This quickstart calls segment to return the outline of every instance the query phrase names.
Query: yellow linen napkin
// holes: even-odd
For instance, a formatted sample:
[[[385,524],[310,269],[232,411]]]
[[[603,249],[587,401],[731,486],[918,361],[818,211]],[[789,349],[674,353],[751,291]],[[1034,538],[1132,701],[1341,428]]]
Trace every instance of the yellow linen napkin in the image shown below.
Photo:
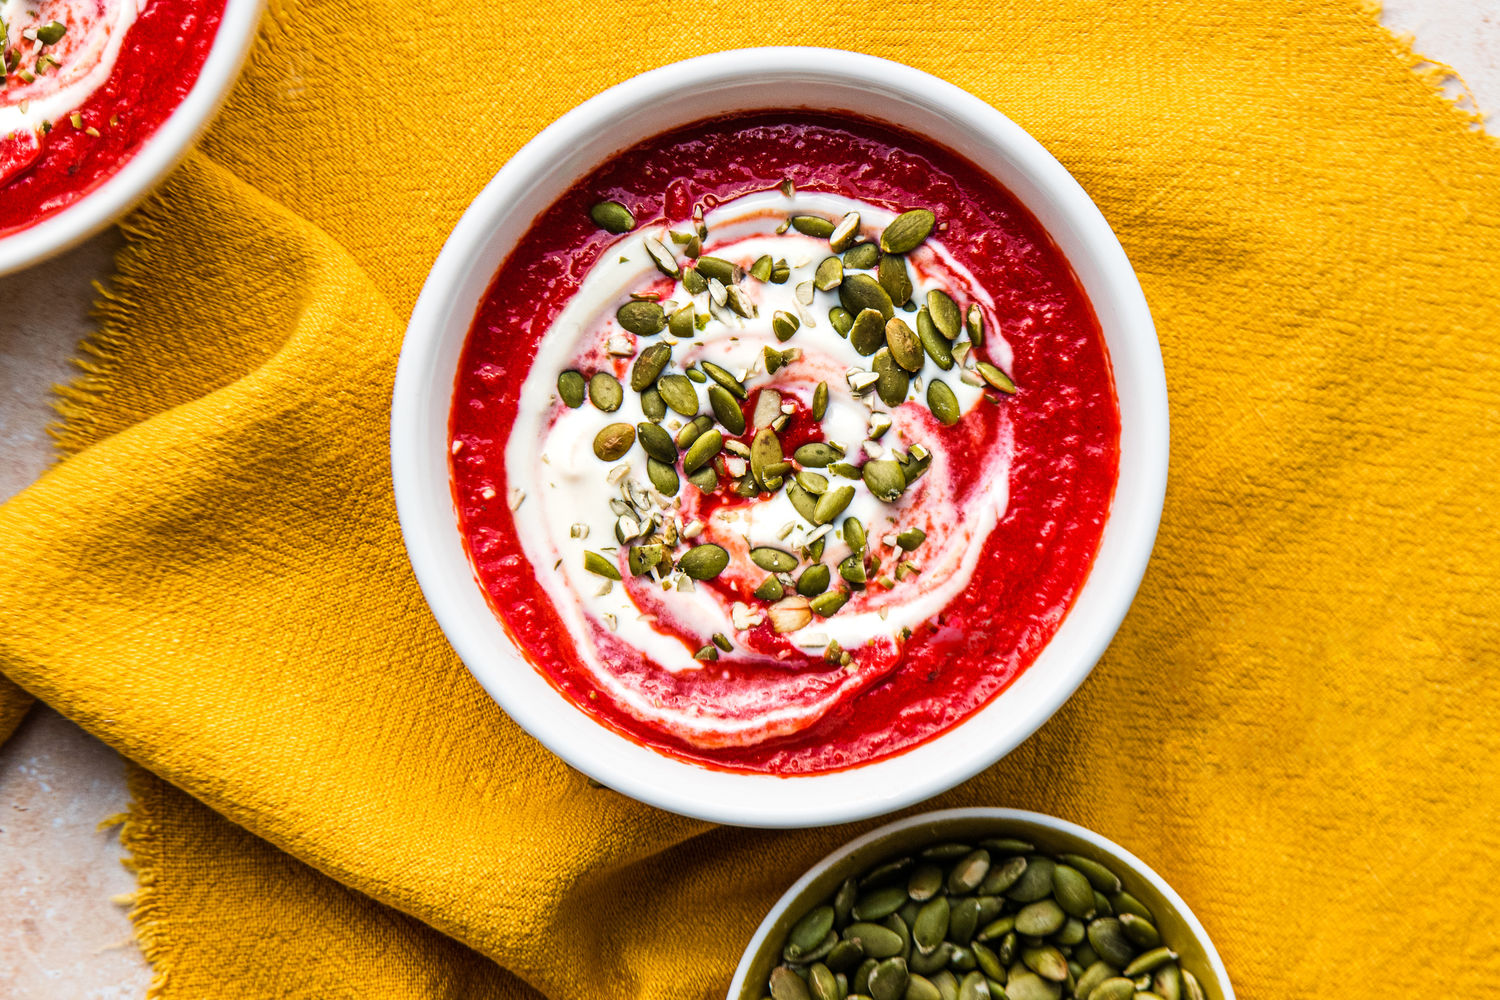
[[[389,496],[384,420],[402,321],[447,230],[474,192],[529,135],[577,101],[636,71],[692,53],[754,43],[825,42],[910,62],[976,92],[1038,135],[1096,198],[1136,265],[1160,328],[1174,412],[1173,478],[1155,560],[1122,633],[1080,694],[1016,754],[937,802],[1024,805],[1068,817],[1123,842],[1168,876],[1208,925],[1245,997],[1322,996],[1344,984],[1416,977],[1440,992],[1481,996],[1500,975],[1500,952],[1484,925],[1488,887],[1500,874],[1500,694],[1486,677],[1497,651],[1497,357],[1500,152],[1442,103],[1365,11],[1347,3],[1141,5],[945,3],[936,7],[541,3],[522,9],[361,0],[274,3],[244,82],[204,148],[134,220],[97,349],[105,360],[68,412],[74,456],[0,511],[0,669],[223,817],[140,773],[130,840],[142,865],[141,928],[170,996],[461,996],[642,997],[715,997],[761,912],[799,871],[852,830],[773,833],[707,828],[590,787],[506,720],[455,661],[424,608],[404,562]]]

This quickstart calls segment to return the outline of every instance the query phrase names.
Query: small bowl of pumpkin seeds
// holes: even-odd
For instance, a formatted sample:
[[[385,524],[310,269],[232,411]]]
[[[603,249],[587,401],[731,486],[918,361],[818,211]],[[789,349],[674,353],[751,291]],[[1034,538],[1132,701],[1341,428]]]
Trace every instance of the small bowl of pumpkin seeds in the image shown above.
[[[1226,969],[1203,927],[1174,890],[1136,856],[1090,830],[1044,814],[1004,808],[965,808],[919,814],[878,828],[825,857],[790,888],[761,923],[740,962],[728,992],[728,1000],[1234,1000]]]

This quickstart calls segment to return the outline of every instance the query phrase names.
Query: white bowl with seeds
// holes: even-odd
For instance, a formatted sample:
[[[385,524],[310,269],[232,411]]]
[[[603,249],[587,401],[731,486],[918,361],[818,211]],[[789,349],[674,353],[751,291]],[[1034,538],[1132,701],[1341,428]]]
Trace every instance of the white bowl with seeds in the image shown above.
[[[1184,901],[1161,876],[1123,847],[1084,827],[1041,813],[1005,808],[960,808],[914,815],[880,827],[835,850],[803,874],[772,907],[747,945],[728,990],[728,1000],[827,1000],[845,995],[885,1000],[1234,1000],[1228,973],[1205,928]]]
[[[818,825],[882,814],[943,791],[997,760],[1043,723],[1087,676],[1130,604],[1148,560],[1161,510],[1167,464],[1167,407],[1159,348],[1139,285],[1114,235],[1075,180],[1025,132],[976,98],[924,73],[864,55],[813,49],[756,49],[716,54],[657,69],[604,92],[558,120],[520,151],[472,203],[436,262],[410,321],[397,376],[392,418],[392,463],[399,517],[416,576],[441,628],[476,678],[514,720],[570,764],[617,791],[669,810],[720,822],[773,827]],[[792,739],[813,716],[797,704],[752,705],[765,714],[737,730],[701,704],[665,704],[646,690],[602,683],[587,696],[619,697],[615,718],[601,716],[531,661],[502,615],[518,595],[473,561],[465,541],[486,503],[527,548],[510,565],[530,565],[534,577],[518,580],[557,605],[556,628],[584,649],[600,632],[613,649],[678,651],[667,686],[728,672],[756,628],[817,635],[802,671],[785,671],[787,691],[816,668],[859,693],[879,682],[851,632],[872,621],[891,625],[881,650],[892,650],[938,609],[942,524],[919,531],[865,528],[928,470],[967,459],[921,450],[901,433],[909,417],[937,433],[1016,389],[1003,370],[1010,350],[998,329],[982,346],[973,320],[963,336],[954,302],[899,273],[913,332],[881,290],[890,258],[921,254],[934,215],[909,210],[839,232],[839,199],[769,186],[745,212],[791,212],[777,231],[843,253],[847,272],[773,254],[731,265],[660,225],[611,249],[604,264],[667,290],[624,296],[625,285],[595,297],[597,265],[537,347],[503,451],[504,482],[473,481],[465,464],[486,435],[463,435],[472,406],[455,407],[468,341],[496,277],[539,218],[600,166],[632,155],[632,147],[692,122],[766,110],[849,114],[887,124],[962,155],[1016,198],[1060,251],[1097,318],[1119,413],[1118,476],[1092,564],[1050,640],[1009,687],[958,722],[878,759],[793,775],[697,763],[752,739]],[[709,519],[676,521],[648,492],[713,491],[710,464],[738,486],[753,480],[796,521],[801,559],[753,537],[761,528],[748,517],[739,549]],[[834,450],[832,426],[875,397],[860,467],[775,441],[766,460],[749,438],[794,420],[824,420]],[[658,576],[660,590],[701,618],[722,612],[722,629],[706,627],[688,647],[650,624],[629,588]],[[826,343],[828,353],[855,363],[801,398],[766,392],[781,364],[809,365]],[[593,351],[594,375],[553,332],[575,335],[582,302],[621,328]],[[627,733],[625,722],[664,718],[701,756],[663,752]],[[587,213],[601,230],[627,234],[637,222],[626,207],[600,203]],[[765,359],[731,329],[757,314],[756,296],[764,296]],[[987,511],[1004,511],[1005,481],[981,477]],[[683,355],[719,350],[662,375],[666,343]],[[735,608],[704,599],[738,572]],[[969,570],[990,527],[964,533]],[[710,211],[697,219],[718,238],[736,228]],[[598,525],[574,515],[573,504],[598,506]],[[652,544],[635,537],[654,516]],[[877,584],[895,596],[874,608]],[[953,594],[971,578],[952,576]]]

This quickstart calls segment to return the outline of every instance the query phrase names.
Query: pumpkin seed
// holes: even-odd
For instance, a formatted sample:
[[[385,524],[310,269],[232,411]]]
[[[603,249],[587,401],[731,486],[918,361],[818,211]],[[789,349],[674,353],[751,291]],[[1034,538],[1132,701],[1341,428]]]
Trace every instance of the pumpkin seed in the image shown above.
[[[913,287],[903,256],[888,253],[880,258],[876,274],[877,282],[887,293],[894,304],[901,305],[909,301],[913,292]]]
[[[855,920],[872,921],[882,920],[899,909],[907,900],[907,895],[903,886],[893,885],[871,889],[860,896],[852,908],[852,915]]]
[[[998,980],[1008,978],[1007,970],[999,960],[997,954],[983,943],[973,942],[969,947],[973,954],[979,969],[988,979]]]
[[[841,461],[835,461],[828,464],[827,469],[829,473],[843,478],[854,479],[861,479],[861,470],[849,463]]]
[[[947,881],[947,887],[950,895],[965,895],[974,891],[983,881],[990,866],[990,857],[988,851],[981,849],[976,849],[959,860],[950,872]]]
[[[800,328],[800,320],[794,315],[785,311],[777,311],[773,314],[772,323],[772,331],[779,342],[787,342]]]
[[[671,374],[659,378],[656,385],[657,390],[667,405],[675,412],[685,417],[695,417],[699,409],[699,399],[693,383],[685,375]]]
[[[687,476],[688,480],[701,491],[707,493],[715,491],[718,487],[719,483],[717,472],[711,464],[703,467]]]
[[[876,309],[880,314],[882,323],[894,316],[894,307],[890,297],[873,276],[857,273],[850,275],[846,275],[839,287],[840,304],[855,317],[864,309]]]
[[[1125,936],[1118,920],[1112,917],[1101,917],[1090,922],[1087,929],[1087,937],[1091,946],[1103,961],[1122,968],[1129,964],[1135,955],[1135,950]]]
[[[793,215],[790,220],[792,227],[802,234],[825,239],[833,234],[835,227],[832,222],[824,218],[808,215]]]
[[[694,306],[690,303],[672,312],[668,320],[668,333],[673,337],[679,339],[690,339],[695,336],[696,328],[696,316]]]
[[[826,413],[829,400],[829,390],[826,381],[820,381],[814,390],[811,407],[811,413],[814,420],[821,421]]]
[[[788,945],[796,950],[798,954],[805,954],[817,947],[834,927],[836,914],[834,908],[829,905],[822,905],[811,910],[795,923],[788,934]]]
[[[904,402],[910,387],[910,374],[896,362],[887,348],[881,348],[872,359],[871,365],[878,377],[875,387],[878,397],[888,406],[895,407]]]
[[[783,452],[780,441],[773,428],[765,427],[758,431],[752,441],[750,449],[750,470],[752,475],[761,486],[769,490],[773,488],[769,482],[780,474],[774,471],[772,467],[779,467],[783,459]]]
[[[817,563],[804,570],[797,581],[797,592],[805,597],[814,597],[826,591],[831,581],[831,571],[825,564]],[[902,889],[902,902],[906,899],[905,893]]]
[[[700,256],[696,263],[696,268],[704,279],[716,279],[726,286],[732,285],[744,279],[744,272],[742,268],[728,260],[713,256]]]
[[[620,581],[622,576],[617,566],[601,554],[587,549],[584,553],[584,567],[587,571],[614,581]]]
[[[627,555],[628,566],[633,576],[641,576],[660,563],[666,554],[664,546],[657,544],[649,544],[630,548]]]
[[[991,1000],[991,992],[983,974],[977,971],[971,971],[965,975],[960,984],[956,1000]]]
[[[772,1000],[811,1000],[811,996],[807,983],[795,972],[785,966],[777,966],[770,974],[769,984]]]
[[[1056,865],[1052,860],[1042,857],[1034,857],[1028,860],[1027,866],[1017,881],[1006,893],[1007,897],[1021,903],[1036,902],[1052,894],[1053,875]]]
[[[1016,385],[1001,369],[987,362],[979,361],[976,366],[978,372],[982,379],[992,387],[1006,394],[1014,394],[1017,390]]]
[[[761,546],[750,549],[748,555],[753,563],[766,571],[774,573],[789,572],[797,567],[797,559],[792,554],[778,548],[767,546]]]
[[[700,364],[706,374],[738,399],[743,400],[748,397],[748,393],[742,382],[725,369],[718,365],[711,362],[704,361]]]
[[[1182,1000],[1183,991],[1182,982],[1182,976],[1179,966],[1174,963],[1168,963],[1157,969],[1153,975],[1152,990],[1166,1000]]]
[[[613,462],[624,456],[635,442],[636,430],[627,423],[612,423],[600,430],[593,441],[593,450],[598,458],[607,462]]]
[[[966,320],[966,325],[971,341],[977,346],[983,345],[983,314],[979,305],[975,302],[968,309]]]
[[[1066,913],[1056,901],[1049,898],[1025,906],[1016,914],[1015,929],[1018,933],[1032,937],[1045,937],[1059,930],[1066,921]]]
[[[768,255],[762,255],[753,262],[748,272],[750,276],[764,282],[769,280],[773,269],[773,259]]]
[[[884,326],[886,344],[897,363],[906,371],[915,373],[921,370],[924,361],[923,348],[917,336],[903,319],[894,316]]]
[[[754,590],[754,595],[761,600],[769,602],[780,600],[785,594],[785,590],[780,580],[774,576],[769,576]]]
[[[906,487],[905,476],[898,462],[887,459],[867,461],[861,469],[861,476],[867,488],[876,498],[885,502],[892,502],[900,498]]]
[[[1122,889],[1122,885],[1118,877],[1106,867],[1091,859],[1074,854],[1060,854],[1061,861],[1083,874],[1095,890],[1104,893],[1119,893]]]
[[[880,960],[896,956],[902,951],[902,939],[897,933],[878,924],[866,922],[857,922],[849,925],[841,934],[844,939],[858,942],[862,947],[866,956],[873,959]]]
[[[708,288],[707,279],[695,269],[687,269],[682,272],[680,279],[688,292],[693,295],[703,294]]]
[[[844,253],[843,262],[845,269],[860,270],[866,270],[877,267],[879,255],[876,245],[872,243],[862,243],[851,247]]]
[[[644,349],[636,359],[632,367],[631,378],[631,388],[637,392],[641,392],[653,386],[672,357],[672,347],[665,343],[655,343]]]
[[[836,253],[841,253],[849,248],[859,234],[860,226],[860,215],[856,212],[848,212],[834,228],[829,237],[830,248]]]
[[[651,336],[659,333],[666,327],[666,318],[664,310],[658,302],[633,300],[622,305],[616,312],[616,320],[622,328],[638,336]]]
[[[878,963],[877,959],[869,958],[860,963],[850,981],[850,989],[853,994],[862,996],[868,991],[868,977]]]
[[[802,466],[812,468],[823,468],[836,461],[842,457],[842,452],[825,442],[811,442],[798,447],[793,454],[793,458]]]
[[[652,458],[669,465],[675,463],[679,452],[670,434],[656,423],[642,422],[635,427],[643,450]]]
[[[772,283],[783,284],[789,280],[791,270],[785,259],[778,259],[774,265],[770,280]]]
[[[746,421],[740,405],[730,393],[720,385],[716,384],[708,387],[707,393],[710,406],[715,416],[730,434],[736,436],[743,434],[746,428]]]
[[[950,950],[949,965],[954,971],[966,973],[975,970],[978,965],[971,948],[954,945],[950,942]]]
[[[598,409],[605,412],[612,412],[618,409],[623,400],[623,389],[616,377],[604,372],[597,372],[590,379],[588,385],[590,402]]]
[[[864,356],[873,355],[885,342],[884,330],[885,322],[877,309],[864,309],[857,315],[851,328],[849,336],[850,341],[858,353]]]
[[[725,549],[713,542],[691,547],[678,561],[678,568],[692,579],[702,581],[714,578],[728,566],[729,554]]]
[[[958,945],[967,946],[971,941],[978,928],[980,903],[972,897],[967,897],[952,905],[949,924],[948,939]]]
[[[918,951],[924,955],[932,953],[947,938],[950,916],[950,902],[945,896],[936,896],[924,904],[917,913],[912,929],[912,936]],[[932,865],[925,869],[937,872],[937,882],[932,891],[936,892],[941,885],[941,870]]]
[[[1037,947],[1023,948],[1021,952],[1021,959],[1024,965],[1042,978],[1056,982],[1066,981],[1069,973],[1066,957],[1055,947],[1047,945]]]
[[[841,589],[836,589],[824,593],[811,599],[809,606],[811,610],[821,617],[830,617],[843,607],[849,598],[849,591]]]
[[[1117,915],[1132,913],[1145,919],[1151,919],[1150,911],[1137,899],[1127,892],[1122,891],[1111,897],[1113,912]]]
[[[1029,842],[1014,838],[988,838],[980,841],[979,845],[991,851],[992,855],[1025,855],[1033,853],[1036,849],[1034,845]]]
[[[721,451],[723,444],[723,435],[716,429],[709,429],[697,437],[687,449],[683,457],[683,470],[691,476],[707,464]]]
[[[927,403],[932,413],[944,426],[952,426],[960,420],[962,413],[956,396],[950,388],[941,380],[935,378],[929,381],[927,389]]]
[[[945,982],[942,977],[946,973],[951,979],[952,973],[945,968],[951,959],[954,946],[950,942],[942,941],[931,954],[924,954],[915,949],[908,961],[909,969],[915,973],[931,977],[934,983],[942,991],[945,987]],[[953,990],[951,997],[956,997],[957,982],[955,978],[952,982]]]
[[[944,338],[951,342],[957,339],[960,329],[961,318],[956,302],[946,293],[939,289],[933,289],[927,293],[926,306],[935,328]]]
[[[944,995],[936,984],[921,975],[910,973],[903,1000],[944,1000]],[[957,1000],[955,995],[953,1000]]]
[[[1001,938],[1014,929],[1015,918],[1013,914],[1000,917],[982,927],[976,934],[976,938],[981,941],[989,941],[996,938]]]
[[[926,534],[919,528],[909,528],[897,533],[897,544],[904,551],[908,552],[913,551],[921,546],[925,540]],[[994,894],[987,891],[986,895],[993,895],[1001,890],[996,889]],[[988,885],[988,877],[984,883]]]
[[[819,525],[829,523],[846,509],[854,496],[854,486],[844,485],[828,491],[816,500],[812,521]]]
[[[830,322],[840,337],[848,337],[854,323],[854,316],[846,309],[841,306],[831,307],[829,314]]]
[[[1076,869],[1067,865],[1059,864],[1055,867],[1053,893],[1062,909],[1072,916],[1082,919],[1088,919],[1095,915],[1092,886],[1084,875]]]
[[[818,961],[809,968],[807,982],[812,1000],[843,1000],[836,977],[828,965]]]
[[[672,464],[660,461],[653,457],[648,457],[647,464],[647,474],[654,488],[663,495],[668,497],[675,496],[680,488],[680,480],[675,468]]]
[[[880,237],[880,249],[886,253],[901,254],[907,253],[914,249],[927,239],[935,224],[935,216],[931,211],[924,209],[915,209],[900,214],[885,228]]]
[[[1186,969],[1181,970],[1183,994],[1184,1000],[1207,1000],[1206,993],[1195,975]]]
[[[941,369],[948,370],[952,368],[954,361],[951,344],[938,332],[925,305],[917,312],[916,323],[917,335],[925,351]]]
[[[1145,973],[1152,972],[1168,962],[1176,960],[1177,956],[1171,949],[1163,946],[1154,948],[1138,956],[1123,969],[1122,975],[1126,977],[1134,977]]]
[[[643,242],[657,269],[667,276],[675,278],[680,274],[680,268],[672,252],[658,240],[651,238],[646,238]]]
[[[564,404],[571,408],[578,408],[584,402],[586,394],[586,383],[581,373],[575,370],[566,370],[559,374],[557,384],[558,393]]]
[[[798,484],[810,493],[820,496],[828,490],[828,478],[805,469],[794,474]]]
[[[1076,977],[1074,995],[1085,1000],[1089,997],[1094,989],[1105,980],[1118,975],[1119,971],[1102,961],[1096,961],[1088,966],[1081,976]]]
[[[813,513],[818,499],[805,490],[798,484],[794,482],[788,486],[787,494],[788,498],[794,508],[803,519],[812,522]]]
[[[687,449],[700,436],[712,427],[714,421],[706,415],[702,415],[685,425],[678,433],[675,439],[675,443],[679,449]]]
[[[603,201],[593,205],[588,213],[596,226],[614,234],[622,234],[634,228],[635,220],[631,212],[621,203],[614,201]]]
[[[1111,977],[1100,982],[1088,995],[1088,1000],[1133,1000],[1136,994],[1134,983],[1129,978],[1117,977]]]
[[[904,959],[898,956],[880,962],[870,974],[868,984],[869,993],[872,1000],[902,1000],[908,984],[909,974]]]

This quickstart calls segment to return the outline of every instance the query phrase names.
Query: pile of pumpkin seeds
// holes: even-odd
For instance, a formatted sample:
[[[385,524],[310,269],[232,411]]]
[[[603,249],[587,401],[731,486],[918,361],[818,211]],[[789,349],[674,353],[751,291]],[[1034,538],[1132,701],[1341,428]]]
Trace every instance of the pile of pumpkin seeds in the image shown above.
[[[1201,983],[1162,939],[1155,918],[1108,867],[1080,855],[1041,855],[1030,842],[998,837],[973,844],[942,842],[845,880],[832,899],[805,912],[791,928],[765,990],[771,1000],[1206,1000]]]
[[[869,537],[859,519],[843,515],[861,487],[885,504],[894,504],[929,468],[932,454],[920,441],[906,446],[878,444],[892,420],[872,400],[892,408],[903,403],[930,363],[937,372],[955,368],[966,383],[994,392],[991,402],[1017,390],[1004,372],[978,356],[983,343],[983,311],[972,303],[965,314],[951,296],[934,288],[917,304],[904,257],[927,241],[937,222],[933,212],[919,208],[899,214],[872,242],[863,237],[857,212],[835,220],[804,214],[790,215],[777,232],[790,229],[828,241],[829,254],[796,290],[799,309],[813,301],[814,290],[836,291],[840,304],[829,312],[830,327],[871,364],[846,372],[848,392],[872,402],[867,441],[853,446],[827,440],[805,444],[788,454],[780,436],[795,411],[772,386],[760,388],[747,421],[751,371],[733,371],[708,361],[674,366],[673,348],[716,321],[734,324],[757,317],[748,282],[787,283],[793,270],[786,260],[763,256],[747,265],[701,253],[708,229],[697,212],[691,230],[643,242],[658,271],[680,282],[689,301],[663,303],[656,294],[636,294],[618,309],[615,321],[634,338],[610,338],[611,355],[632,358],[627,387],[609,371],[561,371],[557,381],[558,398],[573,409],[588,402],[605,413],[619,409],[627,391],[639,394],[646,422],[608,424],[593,441],[600,461],[617,463],[638,446],[644,452],[651,490],[668,502],[687,484],[705,493],[724,489],[746,499],[785,491],[803,524],[795,545],[756,547],[749,558],[768,574],[753,593],[766,606],[764,616],[736,607],[736,628],[768,618],[776,632],[789,632],[839,611],[854,592],[876,585],[888,589],[921,573],[914,553],[926,537],[914,527]],[[660,518],[662,504],[649,511],[634,505],[634,483],[625,483],[617,539],[627,549],[625,563],[634,576],[649,574],[667,585],[675,573],[697,580],[712,579],[728,567],[727,551],[714,543],[691,545],[691,536]],[[764,348],[764,372],[771,376],[803,357],[793,339],[809,335],[803,317],[778,310],[769,327],[783,348]],[[960,420],[959,402],[948,385],[934,374],[926,384],[926,403],[943,425]],[[604,201],[589,211],[594,224],[613,234],[629,234],[637,224],[633,213],[620,202]],[[609,581],[622,579],[618,566],[600,552],[586,552],[584,567]],[[827,535],[836,530],[852,552],[835,567],[822,562]],[[810,415],[821,422],[831,388],[818,384]],[[723,644],[706,644],[696,656],[715,660]],[[828,659],[848,663],[849,654],[829,644]],[[895,313],[898,307],[914,313],[915,330]],[[707,313],[698,311],[694,299],[706,299]],[[866,456],[859,465],[848,460],[853,453]]]

